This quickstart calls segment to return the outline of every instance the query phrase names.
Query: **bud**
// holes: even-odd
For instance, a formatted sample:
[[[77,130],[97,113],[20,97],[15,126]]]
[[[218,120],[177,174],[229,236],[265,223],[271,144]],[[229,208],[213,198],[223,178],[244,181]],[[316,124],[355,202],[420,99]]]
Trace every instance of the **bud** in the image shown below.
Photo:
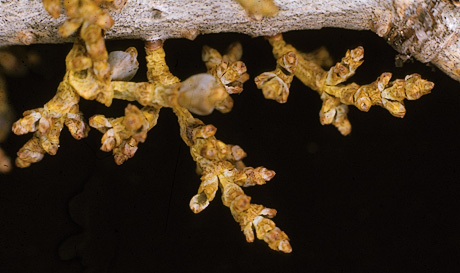
[[[128,81],[132,79],[135,75],[139,67],[139,62],[138,64],[137,57],[138,53],[135,47],[131,47],[124,51],[114,51],[109,53],[108,60],[111,70],[111,79],[115,81]]]
[[[227,99],[228,94],[212,75],[206,74],[197,74],[183,81],[179,89],[178,103],[193,113],[201,115],[207,115],[212,113],[217,104]]]

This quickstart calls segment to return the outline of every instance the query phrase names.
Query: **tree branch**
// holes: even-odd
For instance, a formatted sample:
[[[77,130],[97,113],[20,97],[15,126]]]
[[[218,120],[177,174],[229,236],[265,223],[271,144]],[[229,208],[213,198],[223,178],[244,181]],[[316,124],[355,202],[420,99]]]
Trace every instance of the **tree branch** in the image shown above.
[[[401,54],[411,56],[424,63],[431,62],[457,81],[460,81],[460,25],[458,21],[460,17],[460,9],[448,0],[431,1],[427,0],[334,0],[314,1],[296,0],[288,1],[274,0],[275,4],[279,7],[279,12],[274,17],[266,17],[259,21],[252,19],[235,0],[186,0],[178,1],[156,0],[128,0],[127,4],[120,12],[110,11],[116,23],[107,33],[106,39],[138,39],[151,40],[177,38],[183,37],[192,39],[199,34],[230,32],[244,33],[253,36],[264,36],[293,30],[310,29],[319,29],[325,27],[333,27],[360,30],[372,30],[385,39]],[[55,20],[44,10],[40,0],[0,1],[0,46],[19,44],[71,42],[72,38],[63,38],[58,35],[57,29],[66,19],[64,15]]]

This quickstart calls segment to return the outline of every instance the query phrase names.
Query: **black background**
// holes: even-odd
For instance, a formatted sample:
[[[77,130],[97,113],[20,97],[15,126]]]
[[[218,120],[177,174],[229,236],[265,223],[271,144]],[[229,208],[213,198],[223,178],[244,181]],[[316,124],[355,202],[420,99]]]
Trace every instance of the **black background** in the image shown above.
[[[405,74],[418,73],[437,84],[430,95],[406,103],[407,113],[404,119],[393,118],[385,109],[374,107],[366,114],[351,106],[349,116],[353,127],[351,135],[344,137],[332,126],[323,126],[319,123],[320,97],[295,79],[288,102],[282,105],[264,98],[253,82],[252,78],[275,67],[270,47],[264,39],[235,34],[201,35],[194,41],[179,39],[165,41],[167,60],[172,72],[181,79],[206,70],[200,59],[202,45],[206,44],[223,51],[229,43],[239,39],[244,49],[243,61],[247,64],[251,80],[246,83],[242,94],[234,96],[235,106],[230,114],[214,113],[201,119],[218,127],[217,138],[227,143],[238,144],[248,153],[245,163],[249,166],[264,166],[278,173],[267,185],[244,189],[252,201],[279,210],[274,222],[290,236],[293,253],[285,254],[270,250],[264,242],[246,243],[239,226],[221,202],[219,193],[209,207],[196,216],[188,208],[189,199],[197,192],[200,181],[187,147],[180,139],[177,121],[170,109],[162,109],[157,127],[152,129],[134,157],[121,166],[116,166],[111,155],[99,150],[101,134],[92,128],[88,138],[78,141],[73,139],[65,128],[62,132],[59,152],[26,169],[14,169],[9,175],[0,175],[0,272],[232,272],[460,272],[460,213],[459,128],[460,84],[434,68],[415,61],[396,69],[394,62],[396,53],[384,40],[371,32],[327,29],[286,33],[285,39],[304,52],[325,45],[336,60],[340,60],[347,49],[362,45],[365,50],[364,63],[351,80],[361,84],[371,83],[383,72],[393,72],[393,78],[404,78]],[[31,45],[42,58],[41,64],[31,69],[26,78],[8,78],[11,102],[19,118],[24,110],[40,107],[52,97],[65,71],[64,58],[72,45]],[[117,117],[122,115],[127,102],[115,101],[110,109],[93,101],[81,101],[80,105],[87,118],[95,114]],[[109,50],[122,50],[129,46],[137,46],[141,67],[134,81],[146,81],[142,41],[111,41],[106,43]],[[1,146],[12,156],[31,137],[11,135]]]

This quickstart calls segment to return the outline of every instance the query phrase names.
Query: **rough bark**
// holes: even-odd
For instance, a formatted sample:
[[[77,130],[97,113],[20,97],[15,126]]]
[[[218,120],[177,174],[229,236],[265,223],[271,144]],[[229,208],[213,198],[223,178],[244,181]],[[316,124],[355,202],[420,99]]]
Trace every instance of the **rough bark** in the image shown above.
[[[385,39],[401,54],[411,56],[424,63],[431,62],[453,78],[460,81],[460,25],[458,21],[460,17],[460,8],[448,0],[431,1],[427,0],[330,0],[317,1],[309,0],[273,1],[281,9],[276,16],[263,19],[259,21],[250,18],[239,4],[232,0],[183,0],[179,1],[161,0],[129,0],[123,11],[111,13],[116,23],[107,33],[106,39],[139,39],[152,40],[185,37],[191,39],[200,34],[228,32],[244,33],[253,36],[272,35],[282,32],[305,29],[319,29],[325,27],[333,27],[360,30],[372,30]],[[43,10],[41,0],[18,0],[14,1],[0,0],[0,46],[19,44],[71,42],[72,38],[64,39],[57,34],[57,29],[65,19],[64,15],[55,21]]]

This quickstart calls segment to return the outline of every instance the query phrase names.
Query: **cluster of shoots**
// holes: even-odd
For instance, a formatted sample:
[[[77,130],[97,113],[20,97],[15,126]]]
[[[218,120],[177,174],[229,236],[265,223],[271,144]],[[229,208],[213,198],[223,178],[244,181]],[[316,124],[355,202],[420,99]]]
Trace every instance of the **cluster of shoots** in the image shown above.
[[[276,214],[276,210],[252,203],[242,188],[266,183],[274,177],[275,172],[264,167],[246,167],[242,160],[247,155],[239,145],[226,144],[215,137],[217,128],[212,125],[207,125],[192,115],[209,115],[215,110],[225,113],[230,112],[234,103],[230,95],[243,92],[243,85],[249,78],[246,65],[241,61],[242,48],[240,43],[232,43],[224,55],[207,46],[203,47],[202,55],[207,71],[190,77],[182,81],[171,73],[166,62],[162,41],[145,41],[148,82],[129,82],[138,70],[137,49],[132,47],[124,51],[106,52],[103,33],[113,25],[113,20],[102,7],[120,8],[126,1],[81,0],[77,1],[63,1],[68,18],[58,31],[64,36],[75,34],[74,45],[66,57],[66,72],[57,89],[56,95],[42,107],[24,112],[23,117],[13,124],[13,133],[18,134],[34,133],[32,137],[19,151],[15,162],[17,167],[27,167],[43,158],[45,154],[55,155],[58,149],[60,132],[65,125],[76,140],[87,136],[91,127],[102,133],[101,150],[112,153],[117,164],[121,164],[135,155],[140,143],[146,141],[148,133],[156,124],[162,107],[171,108],[178,119],[181,137],[187,146],[201,176],[201,182],[197,194],[190,199],[190,208],[195,214],[203,211],[214,198],[218,189],[222,191],[222,203],[228,207],[235,221],[239,223],[247,241],[252,242],[256,237],[266,242],[270,248],[287,253],[292,251],[288,236],[271,220]],[[368,111],[372,105],[379,105],[387,109],[393,116],[404,117],[405,111],[403,99],[415,100],[430,92],[434,83],[424,80],[417,73],[390,82],[391,73],[383,73],[375,82],[365,85],[352,83],[344,84],[362,63],[364,51],[362,47],[348,51],[343,59],[326,71],[322,67],[332,65],[332,60],[324,47],[311,53],[302,53],[284,41],[281,35],[266,37],[273,48],[273,54],[277,60],[275,70],[263,73],[255,78],[255,82],[266,98],[282,103],[287,103],[292,80],[296,77],[309,88],[317,92],[323,101],[320,113],[320,123],[335,125],[344,136],[350,133],[352,127],[347,117],[348,105],[353,105],[363,111]],[[129,101],[123,117],[92,116],[87,123],[79,109],[80,98],[88,100],[95,100],[107,106],[115,99]],[[59,16],[61,9],[61,0],[43,0],[46,10],[55,18]],[[238,1],[252,13],[267,16],[277,11],[270,6],[265,6],[268,10],[255,9],[251,1]]]
[[[435,83],[422,79],[419,74],[408,75],[403,79],[398,79],[390,81],[392,74],[388,72],[383,73],[372,83],[365,85],[359,85],[355,83],[342,84],[354,75],[357,69],[363,62],[364,50],[361,46],[347,51],[344,57],[327,71],[322,68],[333,63],[324,47],[310,53],[303,53],[284,41],[282,35],[278,34],[267,38],[273,49],[274,56],[278,59],[276,69],[271,72],[267,72],[256,77],[256,83],[267,99],[273,99],[280,103],[286,103],[289,93],[289,87],[294,75],[305,85],[318,93],[323,102],[319,115],[321,124],[332,124],[339,130],[342,135],[348,135],[351,131],[351,125],[347,117],[348,105],[353,105],[362,111],[366,112],[370,110],[371,106],[376,105],[383,107],[389,111],[391,115],[401,118],[405,116],[406,110],[404,104],[404,99],[413,100],[418,99],[422,96],[430,93]]]

